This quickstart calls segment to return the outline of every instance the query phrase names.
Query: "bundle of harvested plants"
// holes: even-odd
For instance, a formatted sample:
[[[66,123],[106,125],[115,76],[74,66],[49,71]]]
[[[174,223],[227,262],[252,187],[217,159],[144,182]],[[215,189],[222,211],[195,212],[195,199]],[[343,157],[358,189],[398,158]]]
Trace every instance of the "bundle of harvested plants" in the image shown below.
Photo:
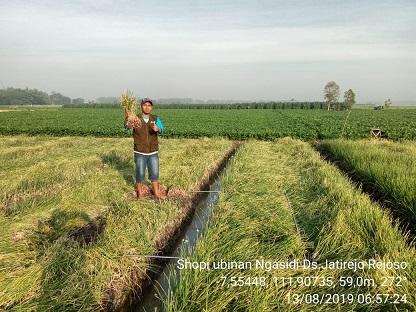
[[[138,128],[141,126],[141,122],[136,113],[136,109],[137,103],[136,99],[131,92],[127,90],[127,91],[122,94],[121,97],[121,106],[123,107],[125,119],[125,124],[127,128]]]

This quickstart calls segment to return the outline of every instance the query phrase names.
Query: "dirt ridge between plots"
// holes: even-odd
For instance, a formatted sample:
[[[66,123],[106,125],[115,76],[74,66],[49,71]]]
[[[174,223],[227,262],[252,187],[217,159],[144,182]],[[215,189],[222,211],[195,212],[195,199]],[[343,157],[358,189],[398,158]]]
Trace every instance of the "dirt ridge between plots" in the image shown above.
[[[406,237],[408,245],[413,247],[416,237],[416,225],[411,222],[404,213],[399,213],[397,206],[398,206],[395,199],[379,190],[373,183],[367,181],[362,177],[352,168],[342,161],[336,158],[328,151],[322,147],[320,141],[312,141],[311,145],[320,155],[324,159],[336,167],[346,175],[351,180],[355,187],[359,188],[370,197],[371,200],[379,205],[386,210],[391,217],[393,223],[398,223],[400,230]]]
[[[146,262],[153,267],[158,267],[158,271],[146,272],[147,276],[140,272],[134,271],[131,272],[131,279],[135,285],[134,289],[126,286],[118,288],[117,286],[108,288],[103,301],[100,306],[100,309],[106,311],[128,311],[132,303],[140,299],[145,290],[151,286],[152,282],[162,270],[168,260],[157,258],[151,258]],[[155,245],[156,252],[152,255],[157,256],[167,256],[172,253],[182,233],[191,222],[197,205],[206,194],[202,192],[195,192],[189,199],[184,201],[182,208],[174,220],[167,224],[157,237]],[[233,141],[232,145],[225,155],[217,164],[214,169],[210,170],[203,178],[195,189],[195,191],[203,191],[208,190],[210,186],[225,168],[231,158],[237,151],[243,143],[242,141]]]

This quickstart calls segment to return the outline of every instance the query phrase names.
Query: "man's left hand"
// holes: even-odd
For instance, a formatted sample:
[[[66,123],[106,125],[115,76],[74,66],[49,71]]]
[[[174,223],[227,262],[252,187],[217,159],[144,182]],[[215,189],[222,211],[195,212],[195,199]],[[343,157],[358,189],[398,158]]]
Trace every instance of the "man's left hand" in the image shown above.
[[[152,124],[152,128],[155,132],[159,132],[160,130],[160,128],[154,124],[153,126]]]

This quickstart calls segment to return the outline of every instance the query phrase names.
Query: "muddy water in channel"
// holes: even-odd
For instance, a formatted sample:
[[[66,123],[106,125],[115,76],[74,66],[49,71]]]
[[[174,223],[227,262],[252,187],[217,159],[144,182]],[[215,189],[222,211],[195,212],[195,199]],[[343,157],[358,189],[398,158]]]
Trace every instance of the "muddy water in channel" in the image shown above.
[[[194,250],[197,241],[202,234],[208,222],[213,209],[218,200],[221,187],[222,174],[215,179],[208,191],[205,191],[206,195],[201,200],[196,207],[194,216],[191,222],[184,232],[179,240],[178,244],[175,248],[173,253],[168,256],[169,261],[153,283],[150,290],[145,291],[144,296],[141,301],[131,306],[131,311],[144,312],[165,311],[164,306],[161,300],[169,290],[169,278],[177,280],[179,279],[179,271],[177,268],[177,262],[180,257],[185,258]]]

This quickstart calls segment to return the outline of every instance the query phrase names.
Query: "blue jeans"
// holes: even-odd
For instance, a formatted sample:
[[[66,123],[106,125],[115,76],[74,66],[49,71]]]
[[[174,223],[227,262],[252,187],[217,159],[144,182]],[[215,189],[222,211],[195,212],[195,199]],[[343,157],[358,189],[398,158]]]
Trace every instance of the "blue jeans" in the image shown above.
[[[136,153],[134,153],[134,159],[136,166],[136,183],[141,183],[144,181],[145,175],[146,165],[148,168],[149,179],[153,182],[153,181],[157,181],[159,177],[159,157],[158,153],[151,155],[144,155]]]

